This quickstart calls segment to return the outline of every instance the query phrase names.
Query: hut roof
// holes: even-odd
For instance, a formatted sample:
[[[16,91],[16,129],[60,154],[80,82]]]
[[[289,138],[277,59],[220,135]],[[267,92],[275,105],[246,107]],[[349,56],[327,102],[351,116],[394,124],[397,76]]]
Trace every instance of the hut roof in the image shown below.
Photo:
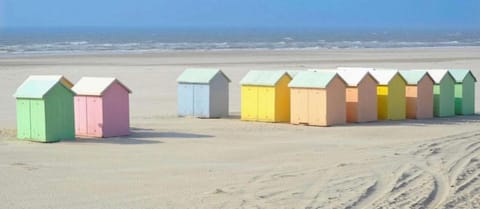
[[[297,74],[293,80],[289,83],[289,87],[308,88],[326,88],[333,79],[338,75],[336,72],[328,71],[304,71],[306,72],[301,72]],[[342,78],[341,80],[344,82]]]
[[[427,71],[423,70],[401,70],[403,71],[399,71],[401,75],[407,83],[409,85],[416,85],[425,77],[423,76],[428,76],[431,78]]]
[[[347,85],[347,86],[354,87],[358,86],[359,84],[365,77],[370,75],[369,71],[363,68],[355,68],[358,70],[352,70],[354,69],[350,67],[348,71],[347,68],[338,68],[333,70],[327,69],[323,70],[315,69],[310,69],[307,71],[320,72],[335,72],[344,80]],[[378,82],[372,75],[372,77],[377,84]]]
[[[369,73],[377,80],[380,85],[388,85],[389,82],[398,74],[399,74],[398,70],[384,69],[379,69],[377,70],[370,70]]]
[[[99,96],[103,95],[106,90],[114,83],[118,83],[119,84],[129,93],[132,91],[117,79],[112,77],[83,77],[73,86],[72,90],[78,95],[82,95]]]
[[[285,71],[264,71],[252,70],[247,73],[247,74],[240,82],[241,85],[248,85],[269,86],[275,86],[281,79],[285,74],[291,78],[293,77],[290,74]]]
[[[13,97],[20,98],[29,98],[42,99],[57,83],[61,83],[68,91],[72,91],[71,88],[74,85],[70,81],[63,76],[59,75],[32,75],[27,78],[17,89]]]
[[[474,81],[477,81],[476,77],[473,74],[470,70],[466,69],[450,69],[449,72],[455,80],[458,83],[462,83],[466,76],[470,74],[473,77]]]
[[[299,72],[303,72],[300,70],[287,70],[287,72],[293,79]]]
[[[338,72],[339,76],[346,82],[348,86],[358,86],[363,79],[368,76],[371,76],[376,83],[378,83],[378,81],[367,71],[358,70],[358,71],[353,70],[349,70],[345,71],[346,70],[341,70],[339,71]]]
[[[182,83],[191,83],[206,84],[210,83],[213,78],[218,74],[220,73],[224,78],[228,80],[228,82],[232,82],[231,81],[220,69],[198,68],[189,68],[191,69],[187,69],[177,78],[177,82]]]
[[[430,69],[432,70],[427,70],[428,73],[432,78],[436,84],[439,84],[444,77],[447,76],[451,76],[451,74],[447,71],[449,70],[441,69]]]

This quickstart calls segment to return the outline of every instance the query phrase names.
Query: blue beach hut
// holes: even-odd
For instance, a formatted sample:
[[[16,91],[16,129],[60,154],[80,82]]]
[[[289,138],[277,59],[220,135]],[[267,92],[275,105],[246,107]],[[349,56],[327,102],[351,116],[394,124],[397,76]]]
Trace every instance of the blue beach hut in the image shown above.
[[[178,86],[178,96],[177,100],[178,104],[178,116],[184,117],[185,116],[192,116],[202,118],[214,118],[227,117],[229,112],[229,86],[230,80],[220,69],[187,69],[177,78]]]

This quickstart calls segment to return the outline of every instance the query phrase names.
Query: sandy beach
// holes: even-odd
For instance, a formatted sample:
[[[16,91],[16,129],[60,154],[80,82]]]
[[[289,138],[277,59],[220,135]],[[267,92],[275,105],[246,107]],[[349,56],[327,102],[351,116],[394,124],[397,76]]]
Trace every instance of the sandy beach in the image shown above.
[[[0,58],[0,208],[209,208],[440,208],[480,208],[480,116],[464,116],[423,120],[388,121],[330,127],[326,128],[240,121],[240,79],[251,69],[282,69],[295,70],[349,66],[408,69],[435,68],[469,68],[480,79],[480,47],[464,48],[337,49],[303,50],[282,50],[188,51],[145,54],[45,56]],[[85,138],[48,144],[15,140],[15,99],[11,96],[27,75],[62,74],[75,83],[83,76],[102,76],[117,77],[133,91],[130,100],[132,136],[120,138],[96,139]],[[230,78],[230,119],[213,119],[176,118],[176,77],[188,67],[212,67],[222,69]],[[476,84],[476,112],[480,111],[480,85]]]

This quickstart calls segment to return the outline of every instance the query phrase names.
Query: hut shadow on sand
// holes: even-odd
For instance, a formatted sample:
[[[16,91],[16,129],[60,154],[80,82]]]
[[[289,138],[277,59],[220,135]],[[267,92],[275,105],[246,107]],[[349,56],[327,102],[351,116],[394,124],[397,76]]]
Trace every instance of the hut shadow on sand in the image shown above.
[[[126,144],[124,145],[133,144],[153,144],[164,143],[161,141],[157,138],[163,138],[186,139],[195,139],[210,138],[215,136],[210,135],[196,134],[192,133],[172,132],[160,132],[153,129],[135,128],[131,128],[131,134],[127,136],[116,137],[104,138],[98,138],[80,137],[75,140],[69,141],[64,141],[62,142],[81,143],[94,143],[117,144]]]
[[[137,128],[131,128],[131,135],[127,137],[132,138],[164,138],[195,139],[206,138],[210,138],[215,137],[211,135],[199,134],[192,133],[176,132],[167,131],[165,132],[160,132],[153,129]]]
[[[374,127],[379,126],[390,126],[394,125],[413,126],[437,125],[451,125],[467,123],[480,123],[480,117],[479,113],[474,115],[463,116],[439,117],[428,119],[416,119],[398,120],[394,120],[376,121],[361,123],[349,123],[343,126],[359,126],[366,127],[370,126]]]

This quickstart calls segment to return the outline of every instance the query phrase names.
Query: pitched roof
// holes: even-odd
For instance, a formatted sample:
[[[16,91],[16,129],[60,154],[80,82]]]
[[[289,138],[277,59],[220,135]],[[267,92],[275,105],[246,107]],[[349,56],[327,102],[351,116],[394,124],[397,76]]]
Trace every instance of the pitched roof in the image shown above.
[[[189,68],[191,69],[187,69],[177,78],[177,82],[182,83],[195,83],[206,84],[210,83],[213,78],[219,73],[226,79],[230,82],[230,79],[219,69],[199,68]]]
[[[288,73],[285,71],[263,71],[253,70],[248,72],[246,76],[244,76],[240,82],[241,85],[249,85],[270,86],[274,86],[278,83],[285,74],[291,78],[292,76]]]
[[[335,72],[329,71],[305,71],[297,74],[293,80],[289,83],[289,87],[308,88],[326,88],[333,79],[339,75]]]
[[[299,72],[303,72],[300,70],[287,70],[287,72],[293,79]]]
[[[351,71],[349,70],[356,71],[371,71],[376,69],[369,67],[337,67],[337,70],[346,70]]]
[[[377,84],[378,82],[374,77],[370,75],[370,73],[366,70],[362,68],[360,69],[361,68],[356,69],[350,68],[348,70],[345,68],[337,68],[337,69],[330,70],[332,69],[326,69],[322,70],[318,69],[308,69],[308,71],[319,72],[336,72],[345,82],[349,87],[354,87],[358,86],[361,81],[367,76],[371,76]]]
[[[459,83],[463,82],[465,78],[467,75],[471,75],[473,77],[474,81],[477,81],[476,77],[473,74],[470,70],[466,69],[450,69],[449,72],[455,80],[458,84]]]
[[[358,70],[359,71],[351,70],[342,70],[338,71],[339,76],[346,82],[348,86],[358,86],[363,79],[368,76],[371,76],[376,83],[378,83],[378,82],[368,71]]]
[[[437,84],[441,83],[442,79],[446,76],[451,76],[451,74],[447,71],[449,70],[441,69],[429,69],[431,70],[427,70],[428,74],[431,76],[435,83],[436,84]]]
[[[58,83],[59,83],[66,87],[67,90],[72,91],[70,88],[74,85],[68,80],[64,77],[60,75],[32,75],[27,78],[17,89],[13,97],[20,98],[30,98],[41,99]]]
[[[409,85],[416,85],[426,76],[430,77],[430,79],[431,79],[430,75],[426,72],[428,71],[420,70],[401,70],[403,71],[399,71],[401,75],[407,83]]]
[[[369,73],[377,80],[380,85],[388,85],[389,82],[398,74],[399,74],[398,70],[384,69],[377,69],[375,70],[370,70]]]
[[[83,77],[73,86],[72,90],[78,95],[79,95],[101,96],[113,83],[117,83],[123,87],[129,93],[131,93],[131,90],[118,80],[116,78],[110,77]]]

